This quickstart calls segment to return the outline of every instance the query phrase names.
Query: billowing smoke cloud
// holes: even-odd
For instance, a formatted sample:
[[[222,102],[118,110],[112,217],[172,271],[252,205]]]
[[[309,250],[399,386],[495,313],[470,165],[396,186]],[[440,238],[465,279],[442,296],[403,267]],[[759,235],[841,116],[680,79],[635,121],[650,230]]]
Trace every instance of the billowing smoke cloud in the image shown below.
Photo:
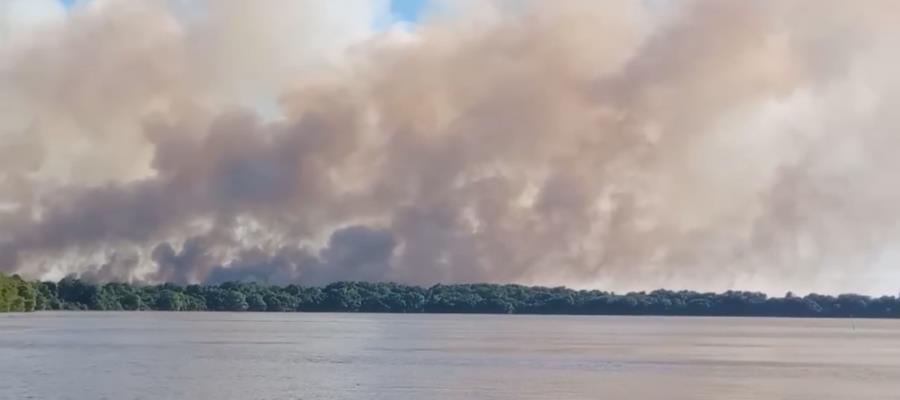
[[[898,5],[890,1],[683,1],[451,2],[412,26],[390,25],[386,3],[197,1],[193,2],[88,1],[67,12],[36,1],[13,0],[0,12],[0,201],[0,269],[35,277],[80,273],[91,279],[202,282],[248,279],[274,283],[321,283],[336,280],[390,280],[421,284],[481,281],[598,286],[615,289],[670,287],[882,292],[888,290],[900,239],[900,190],[893,172],[900,169],[897,75]]]
[[[303,281],[318,284],[322,284],[350,277],[360,280],[380,281],[394,278],[391,269],[391,259],[396,243],[389,231],[361,226],[351,226],[346,228],[339,229],[332,234],[326,247],[320,250],[318,255],[313,255],[306,251],[291,247],[280,248],[274,254],[255,248],[246,250],[226,266],[216,266],[208,276],[207,280],[213,282],[222,282],[234,280],[251,280],[265,282],[292,282]]]

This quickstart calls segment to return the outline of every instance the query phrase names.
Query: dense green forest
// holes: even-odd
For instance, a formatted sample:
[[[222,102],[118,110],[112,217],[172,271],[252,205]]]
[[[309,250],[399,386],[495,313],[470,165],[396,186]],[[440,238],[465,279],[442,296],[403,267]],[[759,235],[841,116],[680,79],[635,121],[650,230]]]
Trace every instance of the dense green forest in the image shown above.
[[[21,312],[34,311],[36,307],[37,294],[34,288],[40,284],[27,282],[16,276],[8,276],[0,273],[0,312]]]
[[[732,291],[717,293],[660,290],[622,294],[593,290],[578,291],[565,288],[530,287],[521,285],[473,284],[437,285],[427,288],[390,283],[338,282],[322,287],[312,287],[295,285],[273,286],[250,283],[227,282],[219,285],[136,285],[124,283],[94,284],[70,276],[58,282],[26,282],[16,276],[10,277],[0,274],[0,311],[63,310],[161,310],[184,311],[266,311],[438,313],[504,313],[527,314],[743,316],[828,317],[849,317],[900,318],[900,299],[892,296],[872,297],[850,294],[835,296],[820,295],[769,297],[762,293]]]

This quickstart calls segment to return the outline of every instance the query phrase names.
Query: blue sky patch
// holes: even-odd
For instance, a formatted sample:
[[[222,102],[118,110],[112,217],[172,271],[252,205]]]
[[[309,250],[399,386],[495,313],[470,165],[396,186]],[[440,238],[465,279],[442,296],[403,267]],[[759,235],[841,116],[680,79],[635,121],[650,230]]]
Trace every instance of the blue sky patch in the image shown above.
[[[427,0],[391,0],[390,12],[393,16],[400,21],[413,22],[417,21],[422,11]],[[74,4],[76,0],[59,0],[65,7],[69,8]]]
[[[400,21],[413,22],[417,21],[421,14],[427,0],[391,0],[391,14]]]

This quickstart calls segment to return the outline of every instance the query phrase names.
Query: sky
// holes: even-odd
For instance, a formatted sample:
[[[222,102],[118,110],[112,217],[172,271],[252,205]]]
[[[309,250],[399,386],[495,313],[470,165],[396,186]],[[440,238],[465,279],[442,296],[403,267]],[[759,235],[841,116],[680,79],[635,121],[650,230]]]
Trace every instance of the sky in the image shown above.
[[[0,271],[50,279],[73,273],[90,279],[185,283],[235,279],[318,284],[335,280],[388,280],[417,284],[487,281],[629,290],[676,289],[895,293],[900,249],[900,191],[891,172],[899,169],[896,107],[900,102],[896,47],[900,30],[890,17],[900,11],[894,1],[872,0],[856,7],[840,1],[750,2],[646,2],[573,0],[564,2],[483,0],[452,2],[454,11],[422,19],[425,0],[338,2],[275,0],[264,2],[91,0],[78,7],[52,0],[0,1]]]
[[[391,10],[392,14],[396,15],[399,20],[413,22],[417,20],[427,0],[391,0]]]
[[[414,22],[417,20],[423,8],[426,4],[427,0],[390,0],[390,9],[391,13],[398,21]],[[75,4],[76,0],[58,0],[67,8],[72,6]]]

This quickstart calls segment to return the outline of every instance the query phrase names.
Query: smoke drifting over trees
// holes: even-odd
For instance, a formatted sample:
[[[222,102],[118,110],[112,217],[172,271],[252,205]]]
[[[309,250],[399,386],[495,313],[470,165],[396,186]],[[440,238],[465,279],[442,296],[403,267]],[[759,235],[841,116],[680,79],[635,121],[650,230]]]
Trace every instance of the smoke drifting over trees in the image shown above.
[[[423,284],[477,281],[593,285],[619,289],[659,287],[887,291],[897,250],[900,188],[896,183],[898,136],[897,3],[890,1],[683,1],[449,2],[412,26],[385,25],[386,2],[266,1],[133,2],[93,0],[63,11],[52,1],[13,0],[0,7],[0,270],[32,278],[78,274],[93,280],[193,283],[249,279],[272,283],[372,280]]]

